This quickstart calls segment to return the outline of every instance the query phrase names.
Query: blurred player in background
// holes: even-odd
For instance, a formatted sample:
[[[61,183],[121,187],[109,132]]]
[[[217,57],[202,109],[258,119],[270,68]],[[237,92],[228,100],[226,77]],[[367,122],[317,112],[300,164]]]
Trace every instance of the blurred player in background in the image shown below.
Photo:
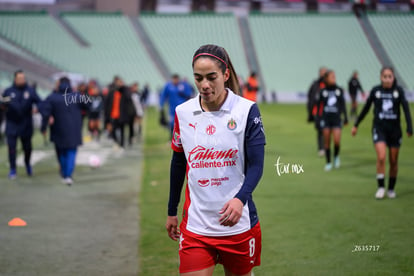
[[[33,104],[38,105],[41,101],[34,89],[27,84],[24,72],[20,70],[15,72],[13,85],[5,90],[2,97],[8,99],[3,105],[6,109],[5,117],[6,119],[6,134],[7,140],[10,169],[8,177],[11,179],[15,179],[17,175],[16,160],[17,153],[16,151],[18,137],[21,140],[24,153],[24,161],[27,175],[32,176],[33,172],[30,162],[32,150],[33,122],[32,113],[33,115]]]
[[[265,138],[259,110],[256,104],[237,95],[234,91],[239,91],[237,76],[229,57],[224,48],[214,45],[204,45],[195,52],[193,59],[193,68],[195,83],[199,92],[198,96],[177,107],[172,142],[173,155],[171,163],[170,192],[166,228],[171,239],[180,241],[179,253],[181,275],[212,275],[216,264],[223,264],[226,275],[251,275],[252,267],[260,265],[261,243],[261,231],[256,209],[252,198],[252,194],[261,177],[263,170]],[[178,227],[177,209],[186,172],[188,181],[182,221],[179,232]]]
[[[319,92],[318,109],[317,115],[319,120],[320,126],[323,132],[325,153],[326,159],[325,171],[329,171],[332,169],[331,154],[331,137],[333,137],[334,147],[334,162],[333,166],[336,168],[340,168],[340,161],[339,154],[340,150],[341,130],[343,125],[348,123],[343,89],[336,84],[336,79],[335,72],[329,69],[324,76],[325,87]],[[340,117],[344,114],[344,120]]]
[[[178,74],[174,74],[171,79],[171,81],[167,83],[161,93],[160,98],[160,105],[161,113],[163,112],[163,108],[166,102],[168,102],[169,108],[169,127],[171,136],[172,138],[172,133],[174,124],[174,120],[175,112],[176,107],[191,98],[192,92],[189,85],[185,85],[181,82]],[[161,118],[163,115],[161,114]]]
[[[0,144],[1,146],[4,142],[3,129],[3,125],[5,114],[5,105],[7,101],[7,99],[4,99],[2,94],[3,91],[0,90]]]
[[[359,80],[357,71],[354,71],[353,74],[348,83],[348,89],[351,100],[351,104],[350,117],[352,118],[356,117],[357,113],[357,105],[358,107],[357,99],[357,95],[359,91],[364,98],[365,94]]]
[[[76,89],[81,95],[88,95],[88,84],[87,84],[83,82],[79,83]],[[88,110],[83,110],[81,111],[82,119],[82,127],[83,129],[85,119],[88,115]]]
[[[190,94],[190,98],[194,96],[195,96],[195,88],[191,84],[186,77],[183,77],[181,81],[181,82],[184,86],[184,89],[189,92],[186,92]]]
[[[243,95],[243,92],[245,84],[243,79],[241,75],[238,75],[238,77],[239,91],[237,92],[239,95]]]
[[[124,148],[124,129],[125,125],[129,122],[130,118],[135,115],[135,109],[132,102],[129,87],[126,86],[121,78],[117,77],[114,81],[114,85],[112,86],[110,91],[106,99],[105,106],[105,121],[110,122],[111,128],[111,135],[116,144],[122,148]]]
[[[243,96],[247,99],[252,100],[250,101],[256,102],[257,100],[257,94],[259,90],[259,83],[255,72],[252,72],[246,82],[244,88]]]
[[[408,103],[405,96],[403,89],[398,85],[392,67],[384,67],[381,71],[380,77],[381,79],[381,85],[374,87],[371,91],[367,99],[366,103],[358,117],[352,129],[352,135],[355,136],[359,125],[369,111],[372,104],[374,105],[374,115],[372,132],[377,158],[376,166],[377,170],[377,177],[378,189],[375,195],[376,199],[382,199],[385,195],[385,164],[387,147],[389,150],[389,182],[387,194],[389,198],[396,198],[395,187],[398,170],[398,158],[402,137],[400,109],[402,106],[407,124],[406,130],[408,137],[411,137],[413,132],[411,116]]]
[[[148,100],[150,91],[149,86],[147,83],[142,90],[140,94],[140,99],[142,106],[144,109],[146,108],[148,104]]]
[[[144,112],[142,104],[140,100],[141,96],[139,92],[139,84],[136,82],[130,86],[131,98],[132,102],[135,108],[135,114],[132,114],[129,120],[129,145],[131,146],[133,142],[133,138],[137,135],[138,139],[142,138],[141,137],[142,131],[142,119],[144,115]],[[135,125],[137,125],[137,129],[135,132]]]
[[[99,89],[95,82],[94,82],[89,86],[88,91],[89,99],[91,102],[88,112],[88,120],[89,118],[88,127],[90,132],[93,139],[99,141],[101,132],[101,117],[104,107],[104,102],[103,97],[100,93]]]
[[[313,81],[308,91],[307,102],[308,122],[313,122],[317,133],[317,143],[318,153],[322,158],[325,154],[322,130],[319,123],[317,115],[317,102],[319,95],[320,90],[324,88],[325,84],[323,78],[327,70],[324,66],[319,69],[319,78]]]

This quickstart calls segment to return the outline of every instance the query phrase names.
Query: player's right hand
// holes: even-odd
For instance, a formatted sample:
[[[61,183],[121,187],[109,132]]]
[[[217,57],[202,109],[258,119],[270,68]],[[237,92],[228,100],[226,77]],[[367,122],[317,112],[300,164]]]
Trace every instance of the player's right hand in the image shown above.
[[[357,127],[353,126],[351,131],[351,135],[354,136],[356,135],[358,130]]]
[[[180,235],[180,233],[178,229],[178,220],[177,216],[168,216],[167,219],[166,225],[166,229],[168,233],[168,235],[172,240],[176,241],[179,239]]]

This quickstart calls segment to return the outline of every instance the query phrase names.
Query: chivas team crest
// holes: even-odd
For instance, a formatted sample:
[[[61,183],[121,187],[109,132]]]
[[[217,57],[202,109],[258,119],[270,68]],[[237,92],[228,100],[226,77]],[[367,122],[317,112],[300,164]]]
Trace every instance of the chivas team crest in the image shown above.
[[[230,130],[235,130],[237,128],[237,124],[235,120],[232,118],[228,121],[227,128]]]

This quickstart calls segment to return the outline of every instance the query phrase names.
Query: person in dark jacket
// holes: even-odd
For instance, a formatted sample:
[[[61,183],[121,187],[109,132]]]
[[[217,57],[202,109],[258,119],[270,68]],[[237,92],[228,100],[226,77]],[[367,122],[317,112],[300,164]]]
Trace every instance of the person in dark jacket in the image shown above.
[[[356,71],[355,70],[351,78],[348,83],[348,89],[351,100],[351,107],[350,116],[354,118],[357,114],[357,104],[358,106],[357,99],[357,95],[360,90],[362,97],[363,95],[364,98],[365,94],[361,85],[358,78],[358,72]]]
[[[17,175],[16,164],[16,151],[18,137],[21,140],[24,153],[24,159],[27,175],[31,176],[33,173],[30,162],[32,149],[33,123],[32,117],[33,109],[33,104],[37,104],[41,101],[35,90],[26,83],[24,71],[19,70],[14,73],[14,82],[12,86],[4,91],[3,98],[7,99],[7,103],[4,104],[6,109],[5,118],[6,116],[6,135],[7,139],[10,168],[9,177],[11,179],[15,179]]]
[[[59,81],[57,90],[50,94],[41,105],[42,123],[42,132],[45,132],[48,124],[50,124],[50,141],[54,143],[60,166],[60,172],[62,177],[62,181],[69,186],[73,184],[72,176],[75,166],[77,147],[82,144],[82,110],[87,110],[90,101],[84,96],[77,92],[72,91],[70,80],[63,76]]]
[[[308,117],[308,122],[313,122],[317,133],[317,145],[319,156],[323,157],[325,154],[324,148],[322,128],[320,128],[320,124],[317,120],[317,101],[319,96],[319,92],[325,85],[323,81],[323,78],[327,70],[324,66],[319,69],[319,78],[313,81],[308,91],[307,109]]]
[[[411,137],[413,133],[412,120],[408,102],[405,96],[404,90],[398,85],[394,74],[394,70],[390,67],[384,67],[380,73],[381,84],[373,88],[370,93],[364,106],[355,123],[351,133],[354,137],[357,133],[358,127],[369,111],[372,104],[374,108],[372,131],[372,137],[375,147],[377,158],[376,164],[377,172],[377,180],[378,188],[374,198],[381,199],[385,197],[385,173],[387,150],[388,147],[389,167],[389,184],[387,194],[388,198],[392,199],[396,197],[395,188],[398,170],[398,160],[399,152],[402,141],[401,116],[400,108],[402,107],[407,124],[406,129],[407,137]]]
[[[134,116],[136,112],[133,104],[131,98],[130,92],[128,87],[124,85],[123,81],[120,79],[118,79],[111,91],[108,94],[105,104],[105,121],[109,121],[111,125],[111,135],[115,142],[122,148],[124,147],[124,130],[125,124],[127,124],[132,116]],[[117,132],[119,132],[119,138]]]

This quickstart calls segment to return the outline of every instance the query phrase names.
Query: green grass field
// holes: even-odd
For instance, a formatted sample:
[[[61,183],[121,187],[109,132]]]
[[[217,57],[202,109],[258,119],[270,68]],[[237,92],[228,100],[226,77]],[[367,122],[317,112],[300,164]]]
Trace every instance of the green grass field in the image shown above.
[[[414,222],[414,157],[414,139],[409,139],[404,135],[402,150],[400,154],[399,175],[396,188],[397,199],[374,200],[374,194],[376,190],[375,169],[375,154],[370,136],[371,116],[367,117],[360,127],[358,137],[350,137],[350,126],[344,127],[341,152],[342,168],[327,173],[323,171],[324,159],[317,157],[315,132],[312,125],[305,123],[305,109],[303,105],[260,105],[267,140],[264,175],[254,194],[254,199],[258,209],[263,234],[262,265],[253,270],[256,275],[414,275],[414,240],[413,236]],[[158,126],[158,113],[153,109],[148,109],[145,127],[144,166],[143,179],[140,196],[140,243],[139,248],[141,275],[178,275],[178,244],[169,239],[164,228],[169,187],[169,165],[171,152],[168,141],[168,132]],[[278,175],[274,165],[278,157],[285,164],[298,164],[304,168],[303,173]],[[352,252],[356,246],[376,246],[369,251]],[[223,275],[222,268],[218,265],[214,275]]]

